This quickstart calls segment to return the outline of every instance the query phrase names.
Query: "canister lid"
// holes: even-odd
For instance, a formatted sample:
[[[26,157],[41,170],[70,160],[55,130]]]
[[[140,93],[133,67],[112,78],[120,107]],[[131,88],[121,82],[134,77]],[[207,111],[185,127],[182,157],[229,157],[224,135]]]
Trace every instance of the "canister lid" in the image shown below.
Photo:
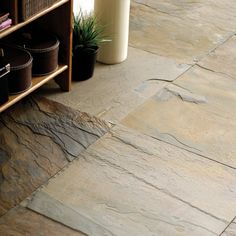
[[[46,52],[57,48],[58,46],[59,48],[59,42],[56,36],[49,34],[36,34],[24,33],[23,35],[22,33],[23,40],[23,44],[24,48],[32,52]]]
[[[1,44],[1,48],[3,48],[4,52],[4,58],[5,62],[11,63],[10,64],[10,66],[11,70],[24,68],[28,66],[28,65],[32,63],[32,57],[28,51],[21,49],[17,47],[13,47],[4,45],[3,47]]]

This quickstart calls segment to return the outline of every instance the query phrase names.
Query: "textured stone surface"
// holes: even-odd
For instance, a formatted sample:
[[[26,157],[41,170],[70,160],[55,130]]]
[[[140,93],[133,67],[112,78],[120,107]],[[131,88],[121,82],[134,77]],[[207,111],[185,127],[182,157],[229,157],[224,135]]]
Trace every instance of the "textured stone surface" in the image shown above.
[[[74,229],[70,230],[24,208],[13,209],[0,219],[0,234],[21,235],[34,235],[38,233],[46,235],[78,235],[75,229],[93,236],[115,235],[120,236],[210,236],[214,235],[235,236],[235,223],[230,224],[236,215],[236,157],[236,94],[235,73],[236,37],[229,38],[236,32],[236,5],[234,0],[223,1],[217,0],[132,0],[131,13],[129,58],[126,62],[113,66],[97,65],[94,78],[80,83],[74,83],[72,92],[63,94],[52,85],[45,86],[41,93],[62,103],[115,123],[126,117],[123,121],[124,126],[117,126],[99,140],[109,127],[99,120],[57,104],[33,100],[20,106],[24,110],[1,116],[0,149],[0,214],[4,213],[65,166],[69,167],[50,180],[49,184],[35,194],[32,201],[23,201],[27,206]],[[192,69],[188,70],[193,63],[198,63]],[[66,164],[79,155],[70,165]],[[210,52],[209,57],[204,56]]]
[[[217,235],[223,231],[234,216],[236,211],[236,204],[234,200],[236,196],[236,171],[230,168],[155,139],[121,126],[117,126],[90,147],[62,173],[54,179],[45,187],[34,195],[33,200],[28,203],[28,207],[56,220],[90,235],[143,235],[156,235],[160,236],[175,235],[201,236],[208,235]]]
[[[170,99],[174,96],[176,96],[182,99],[183,101],[193,103],[199,104],[203,103],[207,103],[207,99],[204,96],[192,93],[190,90],[186,89],[183,87],[178,86],[175,84],[169,84],[164,87],[164,89],[158,94],[157,94],[156,98],[165,101]]]
[[[28,99],[24,102],[18,104],[8,111],[1,115],[0,122],[0,216],[10,208],[18,203],[60,170],[70,161],[77,157],[81,152],[105,133],[109,128],[107,124],[98,119],[81,112],[73,110],[57,103],[45,99]]]
[[[53,221],[47,218],[22,207],[18,207],[11,210],[7,214],[0,218],[0,235],[3,236],[85,236],[85,235]]]
[[[174,84],[169,85],[139,107],[125,118],[122,123],[127,126],[138,130],[153,137],[155,137],[183,148],[210,158],[236,168],[236,162],[235,158],[236,154],[236,92],[236,81],[228,77],[200,68],[196,66],[174,82]]]
[[[233,79],[223,74],[217,73],[200,68],[196,66],[191,70],[189,71],[177,80],[176,80],[174,84],[188,91],[190,91],[194,94],[197,94],[205,97],[206,103],[196,107],[201,109],[202,111],[206,112],[209,117],[211,116],[217,121],[218,119],[224,121],[226,128],[228,123],[230,125],[234,125],[236,120],[236,80]],[[221,129],[224,129],[224,125],[222,125]],[[227,150],[227,146],[224,148]],[[233,141],[236,141],[234,138]]]
[[[198,63],[201,66],[217,74],[221,74],[236,80],[236,36],[234,36],[230,39],[220,47],[218,47],[214,52],[210,53],[208,57],[206,57]]]
[[[164,56],[174,58],[179,61],[187,63],[191,63],[201,58],[214,48],[236,32],[236,14],[235,16],[236,6],[234,0],[223,1],[219,0],[202,0],[198,1],[192,0],[170,0],[166,1],[148,0],[133,0],[131,5],[130,40],[130,45],[139,48]]]
[[[229,226],[222,235],[219,236],[236,236],[236,224],[234,221],[233,223],[229,225]]]
[[[173,81],[180,75],[190,67],[183,64],[179,64],[172,60],[145,52],[141,50],[130,48],[128,59],[124,63],[111,66],[107,65],[97,64],[94,77],[91,79],[86,81],[73,83],[73,88],[69,95],[67,93],[63,94],[58,89],[58,93],[52,93],[52,87],[48,85],[39,91],[41,95],[45,95],[50,98],[64,104],[83,111],[114,123],[116,123],[126,116],[131,111],[146,100],[146,98],[152,96],[157,91],[162,88],[164,81]]]

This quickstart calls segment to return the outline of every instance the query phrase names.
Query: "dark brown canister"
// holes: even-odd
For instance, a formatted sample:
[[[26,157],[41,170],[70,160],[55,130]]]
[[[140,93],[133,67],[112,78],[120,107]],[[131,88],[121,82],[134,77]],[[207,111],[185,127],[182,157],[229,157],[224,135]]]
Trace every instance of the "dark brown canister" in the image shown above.
[[[33,75],[40,76],[49,74],[55,71],[58,67],[58,59],[59,45],[59,41],[56,36],[48,34],[43,33],[41,34],[26,34],[24,35],[25,39],[24,40],[23,47],[28,51],[29,51],[33,58]]]
[[[10,71],[10,65],[8,64],[2,63],[0,60],[0,105],[4,104],[5,103],[9,100],[8,91],[8,82],[7,75]]]
[[[30,88],[32,81],[32,57],[29,52],[26,51],[26,50],[15,47],[14,47],[3,45],[0,46],[4,49],[4,59],[10,63],[10,72],[8,76],[8,89],[10,94],[15,94],[23,92]]]

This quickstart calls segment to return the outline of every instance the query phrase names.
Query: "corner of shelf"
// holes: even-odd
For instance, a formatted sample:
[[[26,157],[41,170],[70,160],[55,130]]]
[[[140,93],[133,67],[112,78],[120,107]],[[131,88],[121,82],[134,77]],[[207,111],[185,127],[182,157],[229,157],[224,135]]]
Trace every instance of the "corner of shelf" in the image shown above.
[[[26,91],[16,95],[10,95],[9,98],[8,102],[0,106],[0,113],[2,112],[14,104],[34,91],[41,86],[54,78],[62,73],[68,69],[68,66],[66,65],[60,65],[56,71],[49,75],[44,76],[34,77],[32,79],[32,86]]]

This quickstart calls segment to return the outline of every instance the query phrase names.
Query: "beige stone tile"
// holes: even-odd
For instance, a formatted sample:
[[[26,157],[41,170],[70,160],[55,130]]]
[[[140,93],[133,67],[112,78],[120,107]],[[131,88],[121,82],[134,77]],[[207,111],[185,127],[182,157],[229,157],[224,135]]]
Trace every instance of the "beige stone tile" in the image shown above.
[[[195,66],[195,67],[182,76],[177,80],[176,80],[174,84],[185,89],[185,90],[189,91],[193,94],[199,94],[206,98],[206,103],[201,105],[200,108],[211,115],[215,115],[217,120],[217,116],[228,121],[225,123],[234,123],[236,120],[236,92],[235,94],[236,88],[236,80],[222,74],[212,72]]]
[[[236,80],[236,36],[234,36],[226,42],[211,53],[210,53],[208,57],[206,57],[198,63],[201,66],[214,71],[217,73],[225,75],[231,77]]]
[[[236,171],[225,166],[198,156],[194,154],[121,126],[117,126],[106,135],[88,148],[69,168],[52,180],[41,190],[34,195],[33,200],[28,203],[28,207],[36,211],[71,227],[76,228],[89,235],[117,235],[121,236],[131,235],[144,236],[155,235],[162,236],[189,235],[193,236],[218,235],[228,224],[235,214],[236,210],[236,205],[234,200],[236,196]]]
[[[21,207],[16,208],[11,210],[7,214],[0,218],[0,235],[3,236],[86,236],[79,232],[73,230],[59,223],[57,223],[43,216]]]
[[[233,223],[229,225],[229,226],[226,230],[221,236],[236,236],[236,224],[234,221]]]
[[[236,32],[236,14],[235,16],[236,6],[234,0],[225,1],[217,0],[203,0],[197,1],[189,0],[185,1],[171,0],[166,1],[146,0],[133,0],[131,7],[130,32],[130,45],[145,50],[164,56],[172,58],[185,63],[191,63],[202,58],[205,55],[214,48]]]
[[[230,78],[197,67],[193,68],[178,79],[174,83],[169,85],[127,116],[121,123],[149,135],[173,144],[231,166],[236,168],[235,154],[236,156],[236,92],[236,81]]]
[[[145,52],[141,50],[130,48],[128,59],[124,63],[110,66],[108,65],[97,64],[94,77],[92,79],[82,82],[77,82],[73,83],[72,90],[71,92],[62,94],[59,89],[57,94],[52,91],[52,87],[45,87],[41,89],[40,94],[76,109],[78,109],[114,123],[116,123],[126,116],[131,111],[146,100],[146,98],[152,96],[157,91],[162,88],[164,81],[173,81],[186,70],[190,67],[186,65],[178,64],[172,60]],[[151,79],[158,79],[156,81]]]

